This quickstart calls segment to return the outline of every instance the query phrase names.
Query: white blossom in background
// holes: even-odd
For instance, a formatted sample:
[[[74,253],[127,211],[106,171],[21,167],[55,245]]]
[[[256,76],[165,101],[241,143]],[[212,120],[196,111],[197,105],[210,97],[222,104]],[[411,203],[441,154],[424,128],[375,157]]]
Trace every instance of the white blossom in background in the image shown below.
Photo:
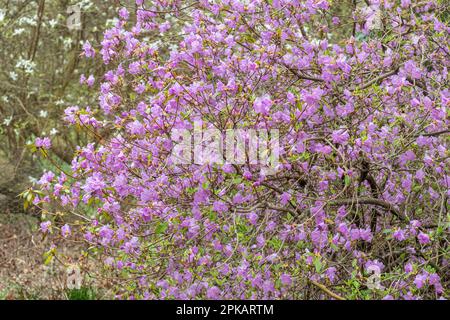
[[[107,19],[105,24],[106,24],[107,27],[111,27],[117,24],[117,22],[121,21],[117,18],[112,18],[114,19]]]
[[[19,69],[23,69],[25,73],[30,74],[32,74],[34,71],[36,66],[35,62],[31,61],[26,59],[20,58],[17,62],[15,67]]]
[[[1,10],[0,11],[0,22],[2,22],[4,20],[5,16],[5,11]]]
[[[13,117],[11,116],[9,117],[4,119],[3,121],[3,125],[8,126],[11,124]]]
[[[58,21],[54,19],[51,19],[48,23],[51,28],[54,28],[58,23]]]
[[[10,73],[9,71],[9,76],[11,80],[16,81],[18,77],[17,73],[13,71],[11,71]]]
[[[38,183],[38,179],[34,178],[36,177],[28,176],[28,179],[30,183],[34,184]]]
[[[71,38],[66,38],[63,40],[63,44],[65,48],[66,49],[70,49],[70,47],[71,47],[73,43],[73,39]]]
[[[78,3],[77,5],[84,11],[86,11],[93,8],[94,4],[92,1],[88,0],[83,0],[79,2]]]
[[[13,35],[14,36],[16,36],[21,34],[26,30],[23,28],[18,28],[14,30]]]
[[[51,135],[55,135],[59,132],[56,128],[52,128],[49,133]]]
[[[40,110],[39,115],[39,117],[44,118],[46,118],[48,115],[48,111],[44,110]]]

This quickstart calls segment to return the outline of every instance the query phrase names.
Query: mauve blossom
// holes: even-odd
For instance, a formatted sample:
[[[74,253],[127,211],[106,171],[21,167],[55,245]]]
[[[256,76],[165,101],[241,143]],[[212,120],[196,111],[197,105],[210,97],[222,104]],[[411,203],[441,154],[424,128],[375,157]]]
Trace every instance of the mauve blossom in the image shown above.
[[[68,237],[71,233],[70,225],[66,224],[61,228],[61,234],[64,238]]]
[[[46,171],[41,177],[39,181],[37,182],[41,185],[46,185],[52,182],[55,177],[55,175],[54,173],[50,171]]]
[[[145,133],[145,128],[142,123],[137,120],[135,120],[127,125],[127,128],[131,134],[142,135],[146,134]]]
[[[404,268],[406,274],[407,273],[411,273],[413,270],[413,265],[411,263],[407,263]]]
[[[84,55],[89,58],[94,57],[95,55],[95,51],[89,41],[86,41],[83,45]]]
[[[35,146],[39,148],[45,149],[47,150],[51,148],[51,142],[50,138],[46,137],[42,138],[36,138],[35,142]]]
[[[349,134],[344,129],[341,129],[333,131],[332,135],[332,139],[333,143],[341,144],[345,144],[348,140],[349,138]]]
[[[286,205],[290,200],[292,196],[291,195],[290,193],[286,192],[284,192],[281,196],[281,203],[282,205]]]
[[[265,280],[262,285],[262,288],[265,293],[273,293],[275,290],[274,283],[270,280]]]
[[[411,4],[411,0],[401,0],[401,6],[404,8],[406,8],[410,6]]]
[[[253,211],[251,212],[247,215],[247,217],[249,221],[252,225],[256,225],[258,219],[258,215],[254,212]]]
[[[87,85],[90,87],[94,85],[95,81],[95,77],[92,75],[90,75],[86,81]]]
[[[40,224],[40,231],[44,233],[50,232],[49,231],[51,226],[51,222],[49,221],[45,221]]]
[[[129,13],[127,9],[125,8],[121,8],[119,11],[119,15],[122,19],[127,20],[129,19]]]
[[[286,286],[290,286],[292,283],[292,279],[290,275],[286,274],[282,274],[280,277],[281,283]]]
[[[222,213],[227,211],[228,210],[228,206],[224,202],[220,201],[215,201],[213,205],[213,210],[214,210],[219,213]]]
[[[427,234],[420,232],[417,237],[419,241],[419,243],[424,245],[425,244],[426,244],[430,243],[430,238]]]
[[[128,68],[129,73],[132,74],[138,74],[140,72],[141,64],[138,62],[134,62],[130,63],[130,64]]]
[[[334,267],[329,267],[325,272],[325,273],[329,280],[333,283],[335,281],[336,277],[336,273],[337,269]]]
[[[405,234],[403,230],[399,229],[400,230],[396,230],[393,234],[394,239],[399,240],[397,241],[402,241],[406,239]]]
[[[215,299],[220,299],[220,289],[218,287],[214,286],[210,288],[208,288],[207,293],[207,298],[210,299],[217,300]]]
[[[264,95],[264,96],[256,98],[254,102],[253,107],[256,112],[261,114],[266,115],[270,112],[269,111],[273,104],[272,100],[271,100],[269,95]]]
[[[377,260],[370,260],[365,263],[365,267],[368,271],[370,267],[371,268],[376,268],[381,271],[384,269],[384,264],[381,262]]]
[[[419,274],[415,276],[414,282],[415,286],[419,289],[421,289],[425,284],[427,279],[427,275],[423,274]]]

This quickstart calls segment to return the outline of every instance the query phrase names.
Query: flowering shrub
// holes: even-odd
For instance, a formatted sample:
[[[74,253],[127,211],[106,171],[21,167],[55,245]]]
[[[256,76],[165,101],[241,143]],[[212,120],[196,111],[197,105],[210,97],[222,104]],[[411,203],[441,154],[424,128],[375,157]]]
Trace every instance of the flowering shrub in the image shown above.
[[[438,1],[369,1],[370,10],[351,8],[350,13],[340,12],[338,2],[322,0],[182,1],[161,0],[148,2],[137,0],[138,9],[134,20],[126,8],[120,9],[117,25],[105,32],[100,48],[94,43],[84,46],[86,57],[101,55],[108,69],[98,88],[98,107],[69,107],[63,120],[90,133],[94,142],[78,149],[69,171],[58,176],[47,172],[39,182],[47,195],[34,198],[36,204],[59,203],[66,214],[78,217],[76,223],[62,227],[62,236],[70,238],[75,228],[82,231],[91,255],[104,263],[103,273],[116,281],[118,298],[299,299],[423,298],[434,299],[448,297],[449,269],[449,110],[450,98],[448,69],[450,62],[448,44],[450,28],[445,24],[444,4]],[[279,163],[270,175],[246,157],[240,165],[226,158],[220,163],[176,163],[170,155],[178,142],[172,130],[192,130],[196,124],[223,133],[231,129],[279,130]],[[55,225],[44,221],[42,232],[55,231]],[[157,44],[148,41],[148,35],[161,34]],[[369,20],[363,15],[377,11]]]

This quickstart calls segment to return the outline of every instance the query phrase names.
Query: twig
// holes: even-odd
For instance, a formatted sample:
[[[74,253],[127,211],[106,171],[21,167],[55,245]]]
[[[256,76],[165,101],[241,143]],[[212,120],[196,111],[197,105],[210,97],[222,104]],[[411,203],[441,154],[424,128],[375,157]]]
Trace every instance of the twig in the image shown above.
[[[380,81],[384,80],[384,79],[396,74],[398,73],[399,68],[397,68],[393,70],[384,74],[382,74],[379,76],[366,83],[366,84],[358,88],[354,88],[352,91],[357,90],[355,89],[363,90],[368,88],[374,84],[379,82]]]
[[[330,290],[325,286],[324,285],[317,282],[313,280],[309,280],[310,282],[311,283],[320,289],[324,292],[328,294],[330,296],[338,300],[346,300],[345,298],[335,293]]]
[[[335,206],[345,205],[360,204],[375,205],[381,207],[382,207],[389,211],[396,216],[401,220],[405,220],[405,217],[396,209],[394,207],[391,203],[379,199],[371,198],[358,198],[354,199],[344,199],[332,201],[326,205]]]

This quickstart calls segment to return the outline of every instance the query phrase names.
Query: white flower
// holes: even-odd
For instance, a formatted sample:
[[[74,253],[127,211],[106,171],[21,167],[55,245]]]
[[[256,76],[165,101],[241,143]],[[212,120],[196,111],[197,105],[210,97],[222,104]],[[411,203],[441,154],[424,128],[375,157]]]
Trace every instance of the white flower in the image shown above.
[[[13,71],[12,70],[9,74],[10,78],[14,81],[16,81],[18,77],[17,73]]]
[[[15,67],[18,68],[24,69],[25,73],[31,74],[33,73],[36,66],[35,62],[33,62],[29,60],[23,59],[22,58],[18,60]]]
[[[53,19],[49,21],[49,24],[51,28],[53,28],[58,24],[57,20]]]
[[[114,19],[107,19],[105,25],[108,26],[112,26],[116,25],[118,21],[121,21],[117,18],[112,18]]]
[[[38,179],[34,178],[36,177],[28,176],[28,180],[29,178],[30,183],[34,184],[38,183]]]
[[[0,10],[0,22],[2,22],[4,20],[5,16],[5,12],[2,10]]]
[[[37,24],[36,20],[33,19],[28,17],[21,17],[18,21],[19,25],[25,25],[36,26]]]
[[[66,38],[63,40],[63,44],[65,48],[69,48],[73,43],[73,39],[71,38]]]
[[[48,112],[44,110],[40,110],[39,115],[39,117],[44,118],[46,118],[48,116]]]
[[[22,34],[25,30],[24,28],[18,28],[14,30],[13,35],[14,36]]]
[[[87,10],[92,8],[93,4],[93,2],[89,0],[82,0],[82,1],[78,3],[78,4],[83,11],[87,11]]]
[[[59,131],[55,128],[53,128],[51,129],[49,134],[52,135],[56,135]]]
[[[9,126],[13,118],[12,117],[12,116],[9,117],[4,119],[3,122],[3,123],[5,126]]]

